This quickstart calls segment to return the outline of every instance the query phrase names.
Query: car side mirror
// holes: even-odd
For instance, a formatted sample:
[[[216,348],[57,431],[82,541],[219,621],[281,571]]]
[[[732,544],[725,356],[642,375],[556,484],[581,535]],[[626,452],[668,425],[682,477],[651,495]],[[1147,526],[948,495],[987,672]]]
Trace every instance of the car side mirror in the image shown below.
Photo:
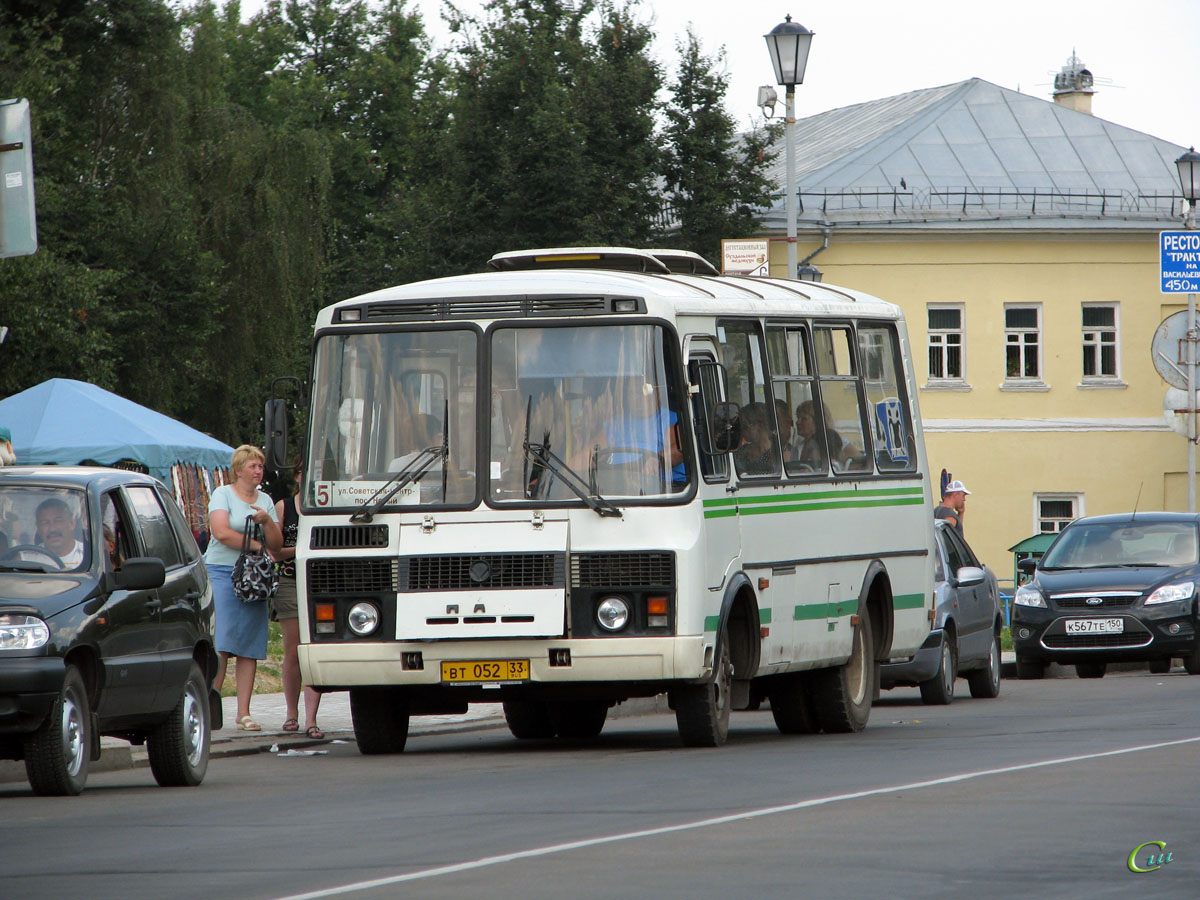
[[[965,566],[958,569],[956,573],[955,578],[957,585],[961,587],[966,587],[981,584],[985,578],[984,570],[980,567],[970,566]]]
[[[143,590],[152,589],[162,586],[165,582],[165,566],[162,560],[156,557],[132,557],[124,561],[120,569],[111,574],[116,587],[128,590]]]
[[[726,453],[734,451],[739,447],[741,442],[740,415],[740,408],[737,403],[729,402],[715,404],[712,408],[710,422],[712,445],[717,453]]]
[[[1025,557],[1017,561],[1017,567],[1020,572],[1027,575],[1032,575],[1036,571],[1038,559],[1033,557]]]

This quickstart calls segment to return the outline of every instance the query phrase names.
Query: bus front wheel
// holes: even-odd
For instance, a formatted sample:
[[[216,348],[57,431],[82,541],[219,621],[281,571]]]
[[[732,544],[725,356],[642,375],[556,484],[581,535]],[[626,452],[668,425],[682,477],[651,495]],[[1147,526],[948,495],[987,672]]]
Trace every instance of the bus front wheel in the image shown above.
[[[680,687],[671,692],[676,715],[678,731],[685,746],[694,747],[716,747],[724,744],[728,735],[733,668],[729,645],[728,633],[723,633],[721,637],[713,679],[705,684]]]
[[[373,687],[350,688],[350,705],[353,728],[360,753],[370,755],[400,753],[404,749],[408,734],[410,717],[408,702],[401,688]]]

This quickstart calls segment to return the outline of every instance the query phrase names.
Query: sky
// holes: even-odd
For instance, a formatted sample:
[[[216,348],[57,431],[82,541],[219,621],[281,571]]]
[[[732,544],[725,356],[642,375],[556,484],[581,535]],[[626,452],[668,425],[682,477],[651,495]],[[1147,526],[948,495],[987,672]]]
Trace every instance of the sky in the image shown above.
[[[758,87],[774,81],[764,35],[788,15],[815,33],[804,83],[796,88],[797,117],[902,93],[978,77],[1004,87],[1049,99],[1054,76],[1074,51],[1098,80],[1092,111],[1100,117],[1184,146],[1200,144],[1200,0],[1091,0],[1085,3],[1055,3],[1044,0],[808,0],[641,0],[642,18],[655,23],[657,58],[668,64],[677,57],[675,46],[691,25],[709,55],[724,47],[730,80],[727,104],[740,128],[760,113],[756,104]],[[441,20],[442,0],[409,0],[422,13],[431,36],[444,45],[448,32]],[[463,10],[482,9],[482,1],[458,0]]]
[[[762,114],[756,105],[758,87],[774,82],[764,35],[788,15],[815,33],[804,83],[796,88],[796,115],[800,117],[858,103],[978,77],[1001,86],[1049,100],[1054,77],[1074,51],[1097,79],[1092,111],[1097,116],[1185,147],[1200,144],[1200,0],[1096,0],[1068,3],[1039,0],[808,0],[639,0],[640,18],[655,25],[655,56],[669,67],[677,57],[675,46],[691,25],[709,56],[724,48],[730,85],[726,103],[740,129]],[[444,0],[408,0],[409,8],[420,12],[435,46],[446,46],[450,35],[442,19]],[[484,0],[458,0],[457,5],[466,12],[483,10]],[[241,0],[244,16],[261,6],[261,0]],[[775,115],[782,117],[782,98]]]

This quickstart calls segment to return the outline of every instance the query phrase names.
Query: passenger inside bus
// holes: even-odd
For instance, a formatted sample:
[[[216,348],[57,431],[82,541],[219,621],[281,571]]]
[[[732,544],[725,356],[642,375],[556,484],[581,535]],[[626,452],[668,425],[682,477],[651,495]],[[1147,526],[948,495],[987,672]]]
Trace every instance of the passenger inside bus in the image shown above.
[[[764,403],[755,401],[746,405],[740,412],[742,444],[734,454],[739,473],[752,475],[771,474],[778,471],[776,450],[770,425],[768,408]]]

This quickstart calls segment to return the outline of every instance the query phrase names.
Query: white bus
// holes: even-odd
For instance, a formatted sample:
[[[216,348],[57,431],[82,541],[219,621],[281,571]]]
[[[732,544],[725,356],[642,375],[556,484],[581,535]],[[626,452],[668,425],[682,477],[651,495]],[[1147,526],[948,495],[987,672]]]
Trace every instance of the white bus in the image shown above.
[[[470,702],[500,702],[516,738],[595,737],[615,703],[666,693],[685,746],[718,746],[726,740],[731,709],[755,709],[765,699],[782,733],[859,731],[866,725],[882,662],[910,658],[931,635],[933,565],[931,491],[907,335],[899,308],[868,295],[829,285],[721,275],[695,254],[608,248],[499,253],[487,273],[431,280],[374,292],[327,306],[317,318],[297,564],[303,677],[320,691],[349,691],[355,734],[362,753],[400,752],[413,715],[465,713]]]

